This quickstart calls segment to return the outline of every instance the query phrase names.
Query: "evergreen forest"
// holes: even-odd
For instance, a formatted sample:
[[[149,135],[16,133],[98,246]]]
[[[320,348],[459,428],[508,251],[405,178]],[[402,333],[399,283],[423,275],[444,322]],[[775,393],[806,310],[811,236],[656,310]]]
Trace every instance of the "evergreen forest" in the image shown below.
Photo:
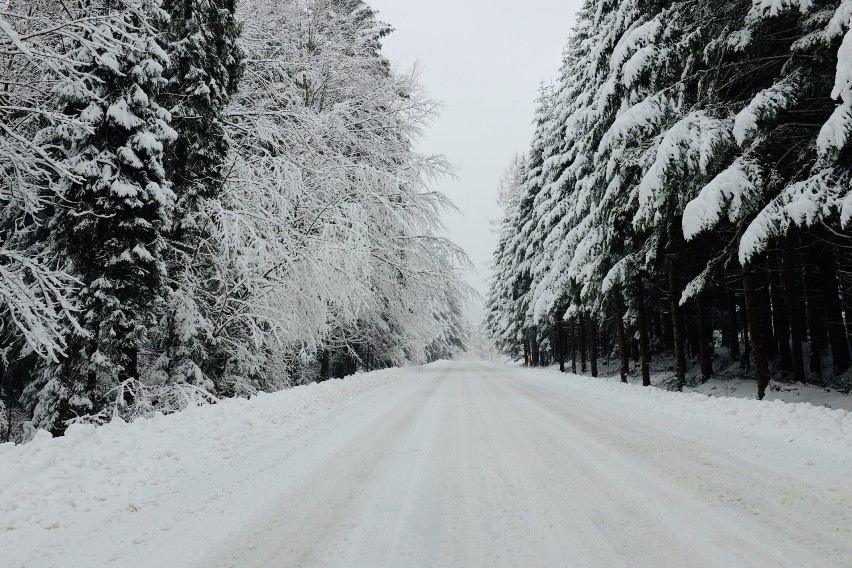
[[[510,164],[501,183],[500,200],[503,210],[487,302],[486,326],[502,350],[534,366],[555,362],[598,376],[599,360],[612,357],[623,382],[634,374],[649,386],[652,372],[668,373],[667,387],[680,391],[688,381],[705,381],[718,372],[746,373],[756,379],[757,396],[763,399],[771,378],[850,389],[850,340],[852,336],[852,92],[852,3],[848,0],[727,0],[720,2],[633,0],[586,0],[565,47],[557,81],[541,88],[534,119],[535,133],[529,147]]]

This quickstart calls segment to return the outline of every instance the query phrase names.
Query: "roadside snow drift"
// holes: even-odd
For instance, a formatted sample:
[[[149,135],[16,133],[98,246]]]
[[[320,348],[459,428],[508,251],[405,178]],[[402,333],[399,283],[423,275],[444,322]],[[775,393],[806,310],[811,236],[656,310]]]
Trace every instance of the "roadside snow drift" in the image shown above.
[[[287,470],[286,458],[322,435],[323,426],[339,425],[329,419],[347,405],[364,404],[363,412],[369,412],[369,400],[358,396],[401,381],[404,372],[394,369],[306,386],[272,394],[262,394],[252,399],[226,399],[215,405],[189,409],[184,412],[128,424],[112,423],[103,427],[72,426],[65,437],[53,439],[44,431],[31,442],[21,446],[0,444],[0,565],[5,567],[161,566],[186,566],[196,555],[236,529],[275,496],[275,480]]]

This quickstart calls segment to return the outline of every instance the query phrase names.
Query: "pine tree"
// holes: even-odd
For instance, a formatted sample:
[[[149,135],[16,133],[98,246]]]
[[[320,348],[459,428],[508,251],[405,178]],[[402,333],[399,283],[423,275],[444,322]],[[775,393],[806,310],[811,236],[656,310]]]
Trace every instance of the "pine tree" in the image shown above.
[[[45,381],[33,383],[28,389],[30,403],[34,405],[34,425],[62,432],[65,420],[76,414],[97,413],[114,387],[124,381],[139,378],[140,355],[166,295],[165,232],[169,227],[174,199],[163,168],[163,145],[175,139],[168,112],[156,102],[164,83],[163,72],[169,59],[157,40],[157,27],[165,17],[155,1],[110,5],[94,3],[87,5],[88,16],[105,22],[70,53],[83,71],[80,76],[65,80],[59,88],[66,114],[79,120],[80,126],[64,126],[56,129],[56,141],[64,148],[64,165],[75,177],[56,180],[67,207],[58,210],[51,223],[51,252],[67,261],[67,270],[82,283],[77,299],[83,311],[79,328],[70,330],[68,357],[47,372]]]
[[[229,140],[223,124],[225,112],[232,96],[237,90],[242,72],[242,50],[237,44],[242,26],[236,21],[234,0],[165,0],[162,7],[169,15],[169,21],[162,34],[162,40],[170,59],[163,98],[172,116],[172,125],[178,137],[169,147],[165,157],[166,170],[176,197],[174,221],[170,235],[169,259],[171,282],[168,308],[160,323],[164,355],[158,363],[163,380],[196,384],[208,390],[214,390],[214,384],[203,373],[213,349],[211,320],[200,298],[204,293],[198,288],[213,278],[210,268],[198,261],[207,257],[199,253],[202,247],[209,247],[210,220],[203,215],[202,200],[219,200],[228,171]]]
[[[802,341],[809,334],[814,369],[822,369],[820,353],[831,347],[835,376],[848,368],[848,295],[839,275],[837,250],[846,252],[840,235],[852,219],[848,158],[850,138],[850,51],[848,2],[756,2],[733,0],[715,4],[587,1],[579,14],[551,102],[548,128],[538,129],[531,148],[542,155],[534,209],[517,222],[513,242],[501,242],[495,263],[512,283],[531,277],[528,316],[539,322],[548,314],[565,313],[580,318],[581,327],[601,313],[613,314],[613,321],[598,319],[600,326],[614,325],[623,361],[633,343],[620,325],[637,328],[645,384],[649,384],[650,346],[671,350],[677,362],[673,386],[681,389],[687,381],[686,350],[700,358],[702,380],[713,372],[712,326],[718,309],[729,323],[722,337],[734,357],[739,353],[740,318],[746,348],[754,357],[760,393],[764,394],[772,366],[803,379]],[[802,229],[797,241],[815,252],[811,257],[783,253],[787,236],[792,228]],[[518,306],[494,305],[491,297],[491,321],[516,312]],[[746,284],[745,306],[738,306],[733,273]],[[812,280],[805,294],[800,294],[799,271]],[[806,304],[811,334],[799,327]],[[518,249],[524,252],[523,263],[506,262]],[[665,298],[667,317],[664,322],[656,310]],[[590,344],[594,338],[580,331],[581,341]]]

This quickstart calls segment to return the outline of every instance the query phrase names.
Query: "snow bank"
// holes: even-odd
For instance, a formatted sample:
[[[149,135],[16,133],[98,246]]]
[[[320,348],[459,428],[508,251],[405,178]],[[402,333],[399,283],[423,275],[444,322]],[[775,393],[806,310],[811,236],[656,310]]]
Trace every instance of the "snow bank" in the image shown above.
[[[736,430],[745,435],[757,434],[823,446],[852,448],[852,413],[841,409],[831,409],[806,403],[786,403],[780,400],[760,401],[753,398],[739,398],[723,396],[712,396],[696,393],[679,393],[657,388],[650,388],[635,384],[624,384],[615,379],[599,379],[567,374],[554,377],[550,372],[550,377],[577,390],[590,394],[603,400],[624,403],[656,413]],[[541,374],[543,371],[529,370],[530,374]]]
[[[391,369],[296,388],[273,394],[262,394],[250,400],[232,399],[166,416],[103,426],[72,426],[65,437],[53,439],[43,431],[27,445],[0,444],[0,565],[10,568],[20,566],[90,566],[96,560],[82,543],[98,541],[97,559],[110,566],[180,566],[239,526],[241,521],[275,492],[268,487],[258,490],[258,481],[272,484],[287,472],[275,467],[275,460],[311,442],[313,433],[358,395],[402,380],[403,370]],[[205,509],[217,520],[203,522]],[[233,511],[222,523],[222,511]]]

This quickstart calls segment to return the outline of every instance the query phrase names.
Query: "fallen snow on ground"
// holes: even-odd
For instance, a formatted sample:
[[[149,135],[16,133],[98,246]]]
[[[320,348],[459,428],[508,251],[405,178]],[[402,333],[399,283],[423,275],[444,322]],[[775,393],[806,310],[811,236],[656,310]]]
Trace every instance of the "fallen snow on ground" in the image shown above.
[[[494,363],[444,362],[424,367],[382,371],[198,409],[129,424],[72,428],[62,440],[43,436],[24,446],[0,445],[0,564],[3,568],[79,566],[199,568],[431,566],[852,566],[852,419],[849,412],[810,405],[676,393],[596,379]]]
[[[765,400],[793,403],[806,403],[827,408],[852,411],[852,396],[833,389],[814,385],[781,382],[772,380],[766,394]],[[727,379],[711,379],[703,384],[685,388],[685,392],[692,392],[714,396],[720,396],[740,398],[756,398],[756,381],[752,378],[731,378]]]
[[[739,363],[730,364],[726,356],[714,362],[715,371],[714,377],[701,384],[697,363],[693,364],[687,374],[687,383],[683,392],[735,398],[755,398],[757,391],[756,381],[749,370],[742,370]],[[807,403],[816,406],[852,411],[852,395],[824,386],[781,381],[773,377],[766,394],[766,400],[796,403]],[[653,386],[665,389],[674,379],[674,362],[668,359],[662,359],[652,364],[651,381]],[[608,363],[602,359],[599,363],[599,372],[602,378],[612,379],[618,376],[618,362],[611,359]],[[638,366],[631,370],[629,378],[630,384],[641,384]],[[583,376],[589,376],[588,372]]]
[[[675,392],[634,383],[624,384],[614,377],[598,378],[560,373],[555,366],[545,370],[523,369],[527,374],[541,380],[543,376],[564,383],[573,390],[587,393],[613,404],[628,404],[635,408],[661,415],[686,418],[696,422],[733,429],[747,436],[761,434],[777,440],[798,441],[806,445],[819,444],[832,449],[849,449],[852,456],[852,413],[843,409],[827,407],[806,402],[784,402],[779,398],[772,398],[776,391],[771,391],[763,402],[752,397],[723,396],[725,392],[735,393],[737,389],[729,386],[732,381],[717,381],[731,390],[719,389],[720,393],[709,395],[698,392]],[[832,391],[831,401],[835,404],[849,397]],[[754,386],[754,382],[740,381],[738,385],[743,393]],[[810,388],[816,399],[823,389]],[[808,387],[798,387],[808,395]],[[712,390],[713,382],[703,387]]]
[[[195,556],[238,528],[275,495],[275,481],[286,467],[286,457],[321,435],[326,419],[337,414],[346,405],[364,403],[364,412],[369,412],[370,402],[364,395],[402,380],[403,370],[392,369],[260,395],[252,399],[228,399],[213,405],[127,424],[113,423],[103,426],[71,426],[65,437],[53,439],[44,431],[26,445],[0,444],[0,567],[156,566],[174,567],[187,565]]]

